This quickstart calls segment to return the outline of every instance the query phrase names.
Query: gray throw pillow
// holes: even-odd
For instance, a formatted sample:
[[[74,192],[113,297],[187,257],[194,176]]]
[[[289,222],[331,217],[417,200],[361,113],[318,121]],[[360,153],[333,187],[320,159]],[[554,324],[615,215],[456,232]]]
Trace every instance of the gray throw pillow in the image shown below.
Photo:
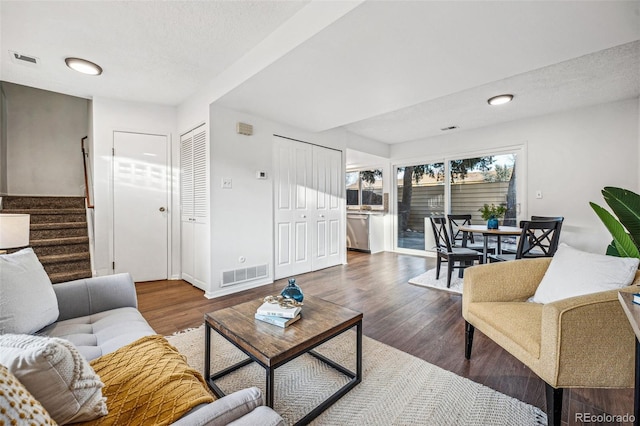
[[[0,334],[12,333],[19,334],[31,334],[56,321],[59,315],[57,299],[50,280],[39,260],[31,248],[27,248],[14,253],[0,255]]]

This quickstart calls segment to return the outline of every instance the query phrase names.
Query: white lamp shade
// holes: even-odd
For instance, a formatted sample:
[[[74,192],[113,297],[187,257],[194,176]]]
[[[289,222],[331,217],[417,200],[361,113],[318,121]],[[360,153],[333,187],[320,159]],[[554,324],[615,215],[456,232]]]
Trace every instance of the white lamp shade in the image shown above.
[[[0,249],[7,249],[11,248],[24,247],[29,245],[30,214],[0,214]]]

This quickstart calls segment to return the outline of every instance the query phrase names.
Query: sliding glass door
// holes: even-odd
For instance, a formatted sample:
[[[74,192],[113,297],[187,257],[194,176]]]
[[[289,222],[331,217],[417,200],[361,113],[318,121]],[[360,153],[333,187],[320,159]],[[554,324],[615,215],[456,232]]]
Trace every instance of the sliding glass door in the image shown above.
[[[444,163],[425,164],[397,167],[397,226],[397,248],[419,250],[425,250],[425,219],[431,216],[444,214],[445,208]]]
[[[505,225],[517,225],[520,203],[517,193],[516,159],[521,149],[515,149],[506,152],[477,156],[466,156],[447,158],[440,162],[412,165],[400,165],[396,167],[397,175],[396,195],[397,205],[395,226],[397,235],[396,249],[425,251],[425,241],[429,250],[433,244],[433,238],[428,218],[435,215],[458,214],[471,214],[473,224],[483,224],[479,209],[485,204],[503,205],[508,209],[501,223]]]

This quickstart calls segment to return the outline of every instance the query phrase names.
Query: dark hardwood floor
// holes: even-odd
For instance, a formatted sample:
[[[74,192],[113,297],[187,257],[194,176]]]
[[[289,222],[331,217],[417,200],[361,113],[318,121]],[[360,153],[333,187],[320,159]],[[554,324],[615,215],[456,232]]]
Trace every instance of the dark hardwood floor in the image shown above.
[[[348,264],[297,276],[297,282],[304,292],[364,313],[363,331],[365,335],[448,370],[545,410],[544,383],[524,365],[479,332],[476,332],[471,360],[464,359],[464,322],[461,316],[461,296],[408,284],[408,280],[434,266],[434,259],[385,252],[372,255],[349,251]],[[138,283],[137,288],[140,311],[159,334],[168,335],[180,330],[202,324],[204,313],[257,298],[279,293],[286,284],[286,280],[280,280],[272,284],[211,300],[204,298],[202,291],[183,281],[163,281]],[[583,424],[575,418],[578,413],[622,415],[633,412],[633,389],[572,389],[565,391],[563,409],[563,424]]]

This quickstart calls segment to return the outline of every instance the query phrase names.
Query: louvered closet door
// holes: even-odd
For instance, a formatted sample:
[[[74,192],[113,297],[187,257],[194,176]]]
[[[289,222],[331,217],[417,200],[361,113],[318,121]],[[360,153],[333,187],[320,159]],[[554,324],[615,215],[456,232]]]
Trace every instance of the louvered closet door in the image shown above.
[[[203,125],[181,136],[181,160],[180,164],[181,174],[181,242],[182,264],[182,278],[194,285],[206,291],[208,290],[209,274],[209,238],[208,215],[209,210],[208,195],[208,155],[206,131],[207,126]]]
[[[194,171],[193,148],[193,137],[191,132],[181,137],[180,154],[180,159],[181,163],[180,167],[181,185],[181,216],[183,221],[189,221],[194,215]]]
[[[195,130],[193,136],[193,216],[197,222],[205,222],[208,215],[207,166],[208,162],[207,151],[206,132],[203,125]]]

